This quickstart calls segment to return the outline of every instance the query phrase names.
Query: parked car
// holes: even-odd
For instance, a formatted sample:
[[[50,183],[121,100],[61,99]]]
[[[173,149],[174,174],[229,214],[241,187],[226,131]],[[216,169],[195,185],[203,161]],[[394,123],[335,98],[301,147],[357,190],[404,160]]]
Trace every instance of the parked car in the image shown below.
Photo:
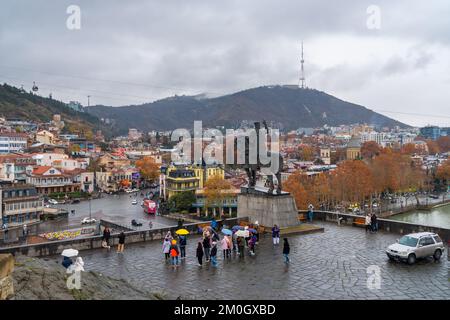
[[[138,203],[138,202],[135,198],[132,202],[132,205],[137,205]]]
[[[96,222],[96,219],[87,217],[85,217],[81,222],[81,224],[91,224]]]
[[[58,204],[58,201],[54,199],[50,199],[49,198],[48,203],[54,205]]]
[[[427,197],[434,199],[439,199],[439,196],[434,194],[431,194]]]
[[[131,221],[132,226],[142,226],[142,223],[137,221],[134,219]]]
[[[398,260],[407,262],[409,264],[414,264],[418,258],[424,258],[432,256],[436,261],[440,259],[445,249],[443,242],[439,236],[435,233],[427,232],[422,232],[420,233],[415,233],[406,235],[399,239],[396,243],[391,245],[387,248],[386,253],[390,260]]]

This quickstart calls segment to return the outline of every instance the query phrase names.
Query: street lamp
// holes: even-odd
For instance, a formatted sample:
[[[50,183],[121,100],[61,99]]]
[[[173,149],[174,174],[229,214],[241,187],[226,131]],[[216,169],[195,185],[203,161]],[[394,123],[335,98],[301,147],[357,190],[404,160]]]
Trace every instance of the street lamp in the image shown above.
[[[89,219],[91,220],[92,219],[91,210],[91,199],[92,199],[90,195],[89,197]]]

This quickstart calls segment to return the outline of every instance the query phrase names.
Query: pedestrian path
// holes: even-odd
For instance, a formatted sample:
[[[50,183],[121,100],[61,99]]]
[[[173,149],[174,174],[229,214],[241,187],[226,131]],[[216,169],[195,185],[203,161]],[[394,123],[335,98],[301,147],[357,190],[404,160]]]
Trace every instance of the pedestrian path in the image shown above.
[[[289,236],[291,248],[291,263],[288,267],[283,261],[281,245],[274,247],[269,233],[261,238],[254,257],[247,256],[243,259],[235,258],[224,261],[219,249],[218,267],[214,268],[207,264],[199,268],[194,254],[199,236],[188,237],[187,257],[178,268],[174,268],[164,262],[164,255],[162,251],[162,242],[158,241],[143,244],[125,245],[125,252],[121,254],[104,250],[83,251],[82,255],[85,262],[85,269],[97,271],[116,278],[122,278],[147,290],[165,292],[171,297],[177,297],[199,299],[385,299],[450,299],[450,287],[448,277],[450,262],[444,259],[437,263],[431,260],[420,261],[414,266],[389,261],[384,252],[385,248],[396,241],[398,235],[380,232],[376,234],[365,233],[364,229],[324,223],[325,232],[305,235],[297,235]],[[379,290],[369,270],[374,268],[378,268],[381,281]]]

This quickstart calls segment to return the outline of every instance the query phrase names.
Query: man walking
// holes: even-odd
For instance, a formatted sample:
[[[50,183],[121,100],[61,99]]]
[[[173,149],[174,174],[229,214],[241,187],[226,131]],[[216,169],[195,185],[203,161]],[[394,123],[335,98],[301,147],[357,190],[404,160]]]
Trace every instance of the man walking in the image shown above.
[[[284,238],[283,250],[283,254],[285,261],[286,264],[290,263],[289,255],[290,253],[290,246],[287,238]]]
[[[185,259],[186,252],[187,238],[187,237],[182,235],[179,237],[179,241],[180,251],[181,259]]]

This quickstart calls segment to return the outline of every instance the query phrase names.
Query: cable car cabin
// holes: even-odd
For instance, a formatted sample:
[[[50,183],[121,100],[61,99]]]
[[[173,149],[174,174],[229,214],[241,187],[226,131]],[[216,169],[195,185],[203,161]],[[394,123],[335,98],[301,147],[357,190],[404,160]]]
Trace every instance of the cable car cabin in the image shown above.
[[[157,210],[157,206],[156,202],[148,199],[145,199],[143,203],[144,212],[148,214],[156,214]]]

